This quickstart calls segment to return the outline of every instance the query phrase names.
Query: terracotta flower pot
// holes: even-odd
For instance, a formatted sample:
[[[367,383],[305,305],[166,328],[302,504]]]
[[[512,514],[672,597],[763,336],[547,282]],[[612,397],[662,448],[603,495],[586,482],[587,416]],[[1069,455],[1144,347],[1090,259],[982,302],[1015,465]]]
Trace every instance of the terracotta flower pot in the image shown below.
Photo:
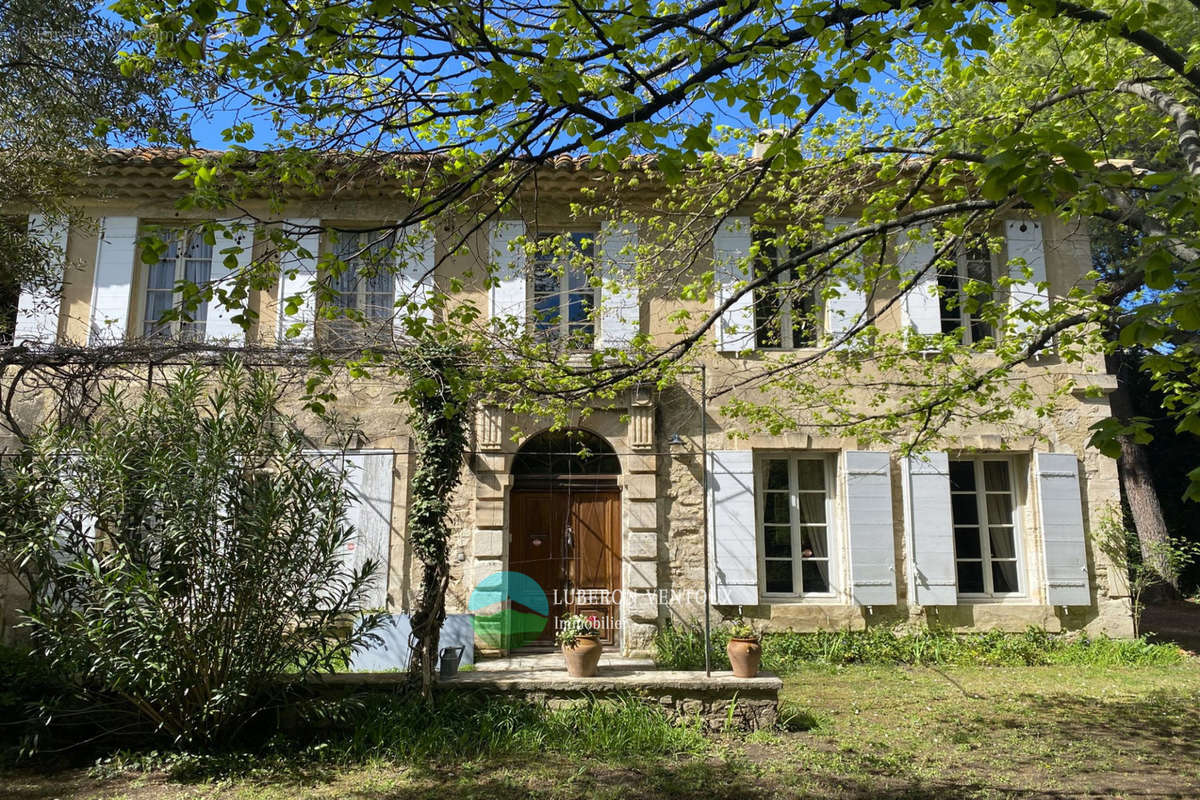
[[[592,677],[596,675],[599,661],[603,647],[597,636],[579,636],[574,645],[563,644],[562,649],[566,662],[568,674],[572,677]]]
[[[758,639],[744,639],[734,638],[729,640],[727,647],[727,652],[734,676],[741,678],[754,678],[758,673],[761,660],[762,648]]]

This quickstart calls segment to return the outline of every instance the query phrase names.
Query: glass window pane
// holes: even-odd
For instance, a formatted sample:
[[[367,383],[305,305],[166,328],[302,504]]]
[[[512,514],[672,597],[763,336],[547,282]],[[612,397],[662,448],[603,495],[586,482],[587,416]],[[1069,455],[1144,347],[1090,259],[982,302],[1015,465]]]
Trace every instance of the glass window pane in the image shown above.
[[[569,303],[568,316],[570,322],[575,323],[588,322],[591,312],[594,300],[594,294],[590,291],[586,292],[572,292],[569,296]]]
[[[978,594],[984,592],[983,565],[978,561],[958,561],[957,566],[958,588],[959,593]]]
[[[790,525],[789,496],[783,492],[765,492],[764,497],[764,511],[763,518],[765,523]]]
[[[975,481],[974,462],[966,461],[951,461],[949,465],[950,481],[952,490],[961,491],[975,491],[976,486]]]
[[[954,532],[955,542],[955,553],[957,558],[981,558],[981,542],[978,528],[970,527],[968,528],[955,528]]]
[[[755,326],[755,346],[759,348],[776,348],[781,346],[781,299],[777,289],[771,285],[758,288],[754,292]]]
[[[769,560],[765,564],[765,583],[766,591],[770,593],[790,593],[794,592],[792,565],[790,560],[779,561]]]
[[[772,459],[767,462],[766,469],[766,489],[789,489],[788,468],[788,462],[783,459]]]
[[[1009,468],[1009,463],[1002,461],[986,461],[983,465],[985,489],[989,491],[1011,491]]]
[[[989,536],[992,557],[999,559],[1016,558],[1014,535],[1014,530],[1010,527],[990,527]]]
[[[1015,561],[992,562],[993,592],[998,593],[1015,593],[1019,591],[1017,565]]]
[[[977,496],[973,494],[952,494],[951,497],[953,521],[955,525],[973,525],[978,524],[978,511]]]
[[[764,527],[764,555],[768,558],[790,558],[792,555],[790,527],[768,525]]]
[[[156,263],[150,267],[148,278],[148,288],[152,290],[172,290],[175,283],[175,271],[176,265],[173,257],[169,260],[165,259]]]
[[[817,459],[802,459],[797,462],[798,466],[798,489],[803,490],[814,490],[825,491],[825,465],[823,460]]]
[[[827,561],[803,561],[802,566],[803,593],[829,593],[829,566]]]
[[[829,555],[827,547],[827,532],[824,527],[818,528],[805,528],[801,530],[801,557],[806,558],[825,558]]]
[[[798,493],[799,523],[803,525],[822,525],[826,523],[825,504],[826,499],[824,493],[808,492]]]
[[[798,298],[792,298],[791,307],[792,346],[798,348],[812,346],[816,344],[816,323],[815,310],[817,306],[814,292],[805,292]]]
[[[1013,508],[1011,495],[1007,494],[988,494],[985,497],[986,510],[989,524],[1013,524]]]

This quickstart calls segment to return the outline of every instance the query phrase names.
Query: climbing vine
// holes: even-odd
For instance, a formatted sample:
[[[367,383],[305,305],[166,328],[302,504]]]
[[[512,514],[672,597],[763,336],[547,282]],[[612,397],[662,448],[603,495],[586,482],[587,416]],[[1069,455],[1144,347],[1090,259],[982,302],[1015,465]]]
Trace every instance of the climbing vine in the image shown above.
[[[431,344],[413,349],[404,361],[409,380],[406,391],[411,408],[410,421],[416,445],[416,463],[412,479],[408,529],[413,552],[421,565],[421,582],[412,615],[410,672],[420,683],[423,696],[429,700],[436,667],[440,632],[445,616],[445,599],[449,578],[449,520],[452,493],[460,481],[462,464],[467,445],[467,417],[473,382],[460,351],[452,345]]]

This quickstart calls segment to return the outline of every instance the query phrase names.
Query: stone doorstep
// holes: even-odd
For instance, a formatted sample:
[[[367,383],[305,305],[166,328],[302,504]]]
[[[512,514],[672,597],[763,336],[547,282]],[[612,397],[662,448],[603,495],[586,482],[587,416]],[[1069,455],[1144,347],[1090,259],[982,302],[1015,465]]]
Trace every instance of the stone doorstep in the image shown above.
[[[782,686],[782,679],[764,672],[754,678],[737,678],[729,671],[715,671],[710,678],[697,671],[652,670],[619,667],[601,668],[597,676],[588,678],[573,678],[561,667],[547,670],[495,670],[462,672],[451,678],[440,681],[439,686],[447,688],[484,688],[502,691],[519,691],[565,693],[585,693],[635,691],[652,694],[660,690],[673,693],[741,693],[777,695]]]

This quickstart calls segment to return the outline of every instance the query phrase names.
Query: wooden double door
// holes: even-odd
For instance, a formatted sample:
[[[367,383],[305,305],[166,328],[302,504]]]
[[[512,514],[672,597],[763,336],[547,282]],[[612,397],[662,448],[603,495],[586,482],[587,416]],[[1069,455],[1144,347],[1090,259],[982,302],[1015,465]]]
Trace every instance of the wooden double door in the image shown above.
[[[546,593],[550,608],[550,618],[545,630],[532,644],[545,646],[553,643],[554,634],[563,617],[574,614],[596,617],[604,643],[613,644],[617,641],[621,579],[621,547],[620,494],[613,488],[577,489],[514,489],[511,495],[509,569],[530,576]]]

